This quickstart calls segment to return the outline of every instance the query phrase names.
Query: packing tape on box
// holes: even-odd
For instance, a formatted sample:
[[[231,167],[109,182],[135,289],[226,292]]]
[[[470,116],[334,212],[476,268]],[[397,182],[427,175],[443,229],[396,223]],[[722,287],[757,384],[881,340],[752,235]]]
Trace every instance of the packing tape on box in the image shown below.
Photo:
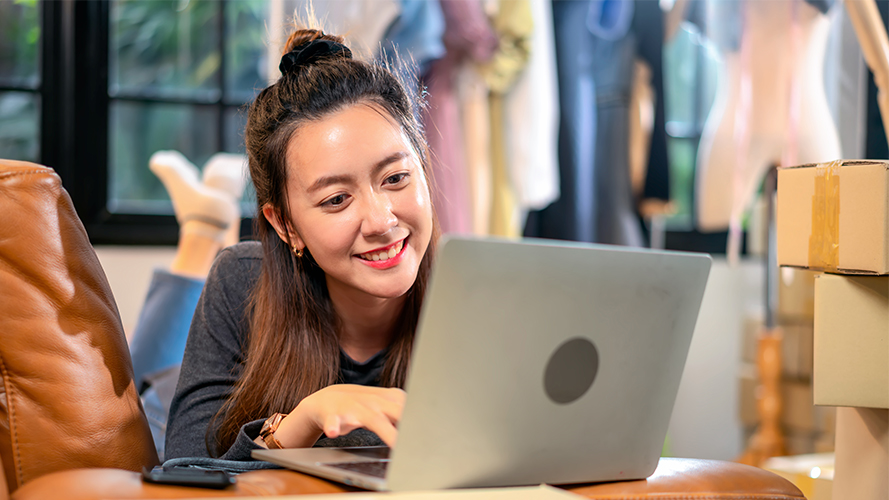
[[[837,160],[833,162],[817,165],[815,175],[815,187],[812,204],[812,230],[809,240],[808,264],[811,269],[837,270],[838,265],[839,243],[839,210],[840,186],[839,169],[842,164],[842,160]]]

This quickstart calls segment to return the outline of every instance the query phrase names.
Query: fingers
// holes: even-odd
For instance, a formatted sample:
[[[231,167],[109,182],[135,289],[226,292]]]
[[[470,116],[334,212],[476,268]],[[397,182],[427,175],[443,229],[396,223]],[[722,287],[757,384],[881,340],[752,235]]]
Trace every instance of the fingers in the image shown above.
[[[406,394],[400,389],[340,385],[342,386],[330,386],[323,405],[322,431],[329,439],[345,435],[358,428],[364,428],[376,434],[386,445],[393,446],[397,440],[397,426],[402,414]]]
[[[379,410],[389,417],[393,424],[397,424],[401,417],[406,399],[406,393],[402,389],[396,388],[363,387],[360,389],[377,398],[367,400],[368,404],[373,404],[377,406]]]
[[[346,434],[352,431],[347,431],[343,432],[341,419],[338,414],[332,414],[327,416],[324,422],[322,430],[325,435],[330,438],[336,438],[343,434]]]
[[[363,428],[373,432],[389,446],[394,446],[395,442],[398,438],[398,430],[394,425],[398,422],[393,420],[383,412],[373,411],[368,411],[361,415],[356,415],[351,418],[344,418],[334,417],[329,419],[330,429],[326,428],[324,433],[327,437],[332,438],[345,435],[357,429]]]
[[[396,444],[398,432],[393,422],[385,416],[380,414],[376,414],[369,419],[366,423],[365,428],[374,433],[388,446],[392,447]]]

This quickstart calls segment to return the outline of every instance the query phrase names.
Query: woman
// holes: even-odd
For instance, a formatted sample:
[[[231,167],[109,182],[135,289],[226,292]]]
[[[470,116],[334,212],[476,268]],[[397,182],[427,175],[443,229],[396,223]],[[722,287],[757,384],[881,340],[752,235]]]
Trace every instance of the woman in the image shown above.
[[[191,327],[178,386],[171,409],[166,442],[167,458],[210,456],[233,460],[249,460],[252,448],[394,444],[404,399],[403,386],[437,232],[426,174],[427,160],[425,146],[408,93],[388,69],[353,59],[340,38],[314,30],[299,30],[289,37],[281,63],[282,79],[261,92],[250,107],[245,135],[251,176],[257,194],[259,243],[241,243],[222,252],[210,274]]]

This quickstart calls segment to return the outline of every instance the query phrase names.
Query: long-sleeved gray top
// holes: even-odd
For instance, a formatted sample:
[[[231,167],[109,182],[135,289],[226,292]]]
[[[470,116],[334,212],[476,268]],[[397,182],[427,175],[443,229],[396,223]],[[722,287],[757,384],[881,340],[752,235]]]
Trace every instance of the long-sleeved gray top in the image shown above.
[[[166,434],[166,458],[217,456],[227,460],[251,460],[250,452],[261,447],[254,442],[264,421],[272,415],[257,415],[256,420],[244,422],[234,444],[228,450],[216,450],[212,440],[215,429],[208,431],[212,419],[232,392],[244,365],[249,329],[249,299],[251,291],[258,283],[261,271],[262,249],[259,242],[243,242],[223,250],[217,258],[207,280],[193,318],[187,342],[180,376],[170,410]],[[357,363],[341,352],[341,383],[367,385],[378,385],[385,359],[385,350],[363,363]],[[359,429],[347,435],[334,439],[322,437],[315,446],[360,446],[383,445],[382,441],[370,431]],[[280,409],[285,413],[293,409]]]

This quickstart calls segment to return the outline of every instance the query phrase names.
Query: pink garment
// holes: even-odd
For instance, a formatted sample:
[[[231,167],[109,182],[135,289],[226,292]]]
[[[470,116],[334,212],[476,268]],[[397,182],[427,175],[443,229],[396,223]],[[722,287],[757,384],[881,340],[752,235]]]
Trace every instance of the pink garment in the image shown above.
[[[461,128],[460,109],[456,91],[456,79],[460,65],[469,60],[481,62],[490,58],[497,46],[497,39],[484,13],[480,0],[440,0],[446,24],[444,40],[447,52],[443,58],[433,62],[423,79],[428,91],[427,105],[422,116],[431,155],[433,200],[443,233],[472,233],[472,203]]]

